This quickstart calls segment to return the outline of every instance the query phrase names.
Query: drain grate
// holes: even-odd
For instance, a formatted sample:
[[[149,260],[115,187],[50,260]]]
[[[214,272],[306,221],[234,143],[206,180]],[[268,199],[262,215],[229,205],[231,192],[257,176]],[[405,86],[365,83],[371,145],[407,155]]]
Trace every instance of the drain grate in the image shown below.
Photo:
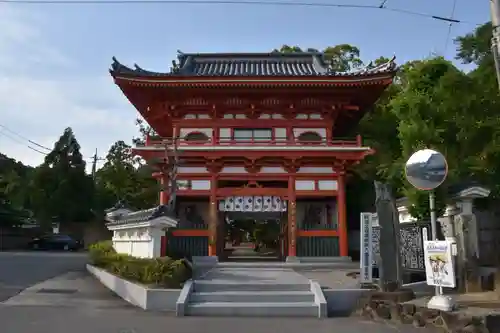
[[[77,292],[79,290],[75,289],[57,289],[43,288],[39,290],[38,289],[37,293],[54,294],[72,294]]]

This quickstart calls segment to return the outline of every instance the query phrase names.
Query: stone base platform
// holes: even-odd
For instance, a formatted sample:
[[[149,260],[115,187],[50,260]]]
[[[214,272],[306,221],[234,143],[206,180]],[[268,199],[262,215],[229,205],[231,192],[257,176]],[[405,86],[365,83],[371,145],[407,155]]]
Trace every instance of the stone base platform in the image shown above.
[[[363,296],[359,301],[357,308],[356,315],[378,321],[389,321],[406,324],[410,324],[416,327],[435,328],[442,332],[453,333],[500,333],[500,301],[496,293],[489,295],[485,293],[453,295],[458,306],[457,310],[449,312],[428,309],[427,304],[430,297],[413,298],[411,292],[405,291],[386,292],[372,291]]]

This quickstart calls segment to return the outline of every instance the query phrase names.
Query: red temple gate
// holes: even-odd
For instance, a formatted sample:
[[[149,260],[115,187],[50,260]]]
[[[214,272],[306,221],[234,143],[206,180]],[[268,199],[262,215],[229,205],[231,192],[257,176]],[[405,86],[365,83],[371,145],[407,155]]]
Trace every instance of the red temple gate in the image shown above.
[[[137,67],[133,69],[114,61],[111,71],[114,81],[158,135],[147,139],[145,145],[136,147],[134,152],[157,166],[158,171],[155,175],[163,185],[173,181],[180,185],[176,193],[179,202],[180,218],[179,228],[167,235],[164,247],[168,254],[177,251],[194,255],[220,255],[224,220],[218,208],[220,201],[228,197],[277,196],[287,201],[285,236],[287,256],[348,256],[346,202],[345,192],[346,173],[351,165],[358,163],[374,151],[364,145],[360,136],[347,140],[342,138],[352,132],[363,115],[392,81],[396,70],[393,60],[381,66],[361,70],[356,73],[337,73],[321,53],[188,54],[180,53],[178,63],[167,73],[150,72]],[[165,156],[172,151],[178,152],[179,158],[175,179],[168,179]],[[160,204],[168,203],[168,192],[160,193]]]

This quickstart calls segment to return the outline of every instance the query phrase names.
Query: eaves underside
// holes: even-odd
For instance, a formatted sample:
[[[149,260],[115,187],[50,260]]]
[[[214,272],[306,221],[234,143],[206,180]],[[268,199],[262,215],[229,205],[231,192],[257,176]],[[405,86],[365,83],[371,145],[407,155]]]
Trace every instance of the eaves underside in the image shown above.
[[[394,76],[393,74],[380,75],[367,77],[359,77],[355,78],[351,77],[320,78],[316,77],[299,78],[295,77],[274,78],[256,77],[226,78],[174,78],[154,78],[115,76],[115,81],[117,85],[126,84],[140,86],[207,86],[238,86],[242,85],[261,86],[277,85],[284,86],[325,86],[323,85],[340,86],[373,85],[386,85],[391,84]]]

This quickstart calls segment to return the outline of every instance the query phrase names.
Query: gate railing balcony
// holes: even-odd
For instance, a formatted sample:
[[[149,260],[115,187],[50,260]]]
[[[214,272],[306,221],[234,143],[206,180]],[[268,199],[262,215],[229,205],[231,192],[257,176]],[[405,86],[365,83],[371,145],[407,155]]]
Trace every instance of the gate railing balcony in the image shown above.
[[[362,139],[360,135],[355,138],[337,138],[330,140],[324,139],[311,141],[301,140],[297,138],[290,139],[285,137],[275,137],[271,139],[263,138],[236,138],[225,137],[211,138],[207,140],[187,140],[183,138],[179,138],[175,139],[171,138],[160,140],[151,140],[146,142],[146,146],[173,146],[175,145],[180,148],[184,146],[260,146],[264,147],[269,146],[328,146],[351,147],[362,147]]]

